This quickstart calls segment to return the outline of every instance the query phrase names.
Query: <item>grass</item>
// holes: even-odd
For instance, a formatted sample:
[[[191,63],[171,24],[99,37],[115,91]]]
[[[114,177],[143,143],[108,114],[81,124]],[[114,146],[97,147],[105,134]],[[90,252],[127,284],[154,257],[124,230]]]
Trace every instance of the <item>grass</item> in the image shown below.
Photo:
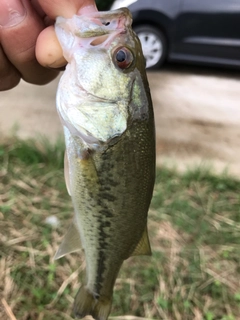
[[[128,259],[123,265],[115,286],[114,299],[111,319],[131,320],[140,319],[174,319],[236,320],[240,318],[240,181],[226,175],[216,176],[206,169],[200,168],[181,174],[163,167],[158,169],[154,194],[149,214],[149,230],[153,253],[153,257],[136,257]],[[71,319],[71,311],[74,297],[84,276],[84,255],[75,253],[57,261],[53,261],[54,254],[72,218],[72,205],[66,190],[63,175],[63,144],[60,140],[54,147],[46,141],[21,141],[14,139],[0,144],[0,320],[67,320]],[[57,216],[60,222],[58,227],[50,227],[44,220],[49,216]]]

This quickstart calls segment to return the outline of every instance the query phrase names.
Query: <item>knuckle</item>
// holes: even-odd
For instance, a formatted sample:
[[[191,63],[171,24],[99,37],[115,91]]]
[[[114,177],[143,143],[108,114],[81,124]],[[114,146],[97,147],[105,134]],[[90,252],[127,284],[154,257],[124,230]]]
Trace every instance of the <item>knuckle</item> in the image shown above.
[[[18,85],[18,82],[19,84],[21,78],[20,75],[14,72],[11,72],[13,73],[3,76],[2,76],[0,72],[0,91],[3,91],[11,89]]]

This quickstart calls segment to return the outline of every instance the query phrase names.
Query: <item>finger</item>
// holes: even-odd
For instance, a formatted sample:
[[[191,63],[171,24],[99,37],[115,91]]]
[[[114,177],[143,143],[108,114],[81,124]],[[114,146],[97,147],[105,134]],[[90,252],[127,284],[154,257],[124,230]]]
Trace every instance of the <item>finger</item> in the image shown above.
[[[1,0],[1,8],[5,8],[11,18],[10,23],[6,20],[0,31],[0,37],[3,50],[10,61],[20,73],[25,81],[36,84],[44,84],[56,77],[58,71],[45,69],[38,63],[35,54],[35,46],[38,35],[44,29],[44,24],[41,19],[32,7],[28,0],[22,0],[22,5],[21,10],[18,7],[18,14],[17,14],[14,6],[17,2],[18,5],[21,4],[20,0]]]
[[[96,5],[94,0],[67,0],[69,1],[63,0],[38,0],[42,8],[47,15],[53,19],[56,19],[57,16],[62,16],[66,18],[71,18],[72,16],[73,15],[78,13],[82,10],[83,10],[85,14],[88,10],[90,12],[97,11]]]
[[[19,82],[21,78],[21,75],[17,70],[9,61],[5,55],[1,47],[0,48],[0,91],[2,91],[10,89],[16,86]]]
[[[62,54],[62,49],[58,41],[53,27],[49,27],[42,31],[38,38],[36,48],[36,56],[40,64],[50,67],[54,68],[58,68],[63,66],[67,63]],[[66,2],[66,0],[52,0],[51,2],[48,0],[38,0],[44,10],[50,17],[55,18],[58,16],[62,16],[68,18],[72,17],[74,14],[81,13],[93,12],[97,11],[96,5],[94,0],[70,0]]]
[[[38,14],[41,18],[44,23],[44,24],[46,27],[54,24],[54,19],[52,19],[48,16],[46,14],[43,10],[38,1],[39,0],[31,0],[31,5],[32,5],[34,9]]]
[[[39,63],[44,66],[47,67],[55,68],[59,68],[67,64],[67,63],[63,56],[61,47],[56,36],[55,31],[53,26],[50,26],[42,31],[37,40],[36,47],[36,57]]]

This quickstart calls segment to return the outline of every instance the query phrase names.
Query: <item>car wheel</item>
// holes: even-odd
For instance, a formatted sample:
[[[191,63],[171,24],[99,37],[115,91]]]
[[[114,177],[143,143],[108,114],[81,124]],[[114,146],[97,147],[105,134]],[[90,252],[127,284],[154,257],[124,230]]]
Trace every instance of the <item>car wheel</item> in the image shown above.
[[[163,63],[166,58],[167,50],[167,43],[166,38],[162,31],[156,28],[149,25],[142,25],[134,28],[134,30],[138,36],[141,42],[143,53],[145,57],[146,61],[146,68],[150,68],[155,69],[160,67]]]

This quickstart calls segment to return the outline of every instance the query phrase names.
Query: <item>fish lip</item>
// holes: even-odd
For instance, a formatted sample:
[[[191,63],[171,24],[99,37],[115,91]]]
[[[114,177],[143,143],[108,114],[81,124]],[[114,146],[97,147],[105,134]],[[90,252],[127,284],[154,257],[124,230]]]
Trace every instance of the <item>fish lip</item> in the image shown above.
[[[125,27],[129,27],[132,23],[132,15],[129,9],[127,8],[122,8],[120,9],[109,11],[100,11],[92,12],[87,15],[88,16],[86,17],[99,19],[100,23],[101,22],[104,26],[107,20],[118,19],[120,23],[118,25],[121,29],[123,24]],[[107,24],[106,28],[108,26]]]
[[[122,8],[120,9],[111,11],[95,12],[89,13],[86,15],[75,15],[71,18],[65,18],[61,16],[58,16],[55,23],[55,26],[60,27],[68,25],[69,21],[75,18],[75,28],[74,33],[80,38],[84,39],[89,38],[87,39],[92,39],[101,35],[113,34],[117,35],[118,34],[123,34],[127,33],[127,28],[131,26],[132,22],[132,17],[130,11],[126,8]],[[79,29],[81,23],[88,23],[92,23],[95,27],[94,29],[87,29],[83,28],[83,30]],[[96,36],[89,36],[89,32],[94,32],[92,31],[96,32]]]

